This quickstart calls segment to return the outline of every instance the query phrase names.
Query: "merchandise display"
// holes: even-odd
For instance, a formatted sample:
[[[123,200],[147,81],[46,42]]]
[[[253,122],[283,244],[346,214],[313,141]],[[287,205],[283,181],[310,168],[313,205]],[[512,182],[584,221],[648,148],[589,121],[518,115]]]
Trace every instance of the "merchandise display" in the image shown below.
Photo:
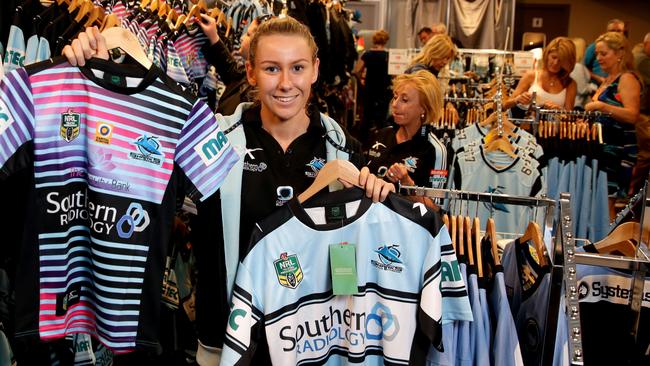
[[[621,4],[620,19],[609,19],[596,4],[592,16],[603,25],[597,34],[567,9],[566,27],[551,33],[551,20],[540,10],[518,1],[326,0],[9,0],[0,4],[0,254],[0,366],[45,365],[303,365],[550,366],[650,365],[650,213],[650,189],[643,165],[645,150],[642,76],[631,61],[647,53],[649,42],[634,44],[647,26],[631,9],[645,14],[648,4]],[[575,106],[573,70],[581,70],[580,97],[583,102]],[[517,16],[534,14],[532,27]]]

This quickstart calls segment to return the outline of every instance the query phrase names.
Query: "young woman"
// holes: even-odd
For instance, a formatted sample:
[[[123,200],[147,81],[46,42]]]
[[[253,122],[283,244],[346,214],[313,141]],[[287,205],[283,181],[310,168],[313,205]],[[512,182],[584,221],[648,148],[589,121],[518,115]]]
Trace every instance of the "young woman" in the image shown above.
[[[411,62],[405,73],[412,73],[419,70],[426,70],[430,72],[435,76],[455,57],[457,50],[451,38],[444,34],[437,34],[430,38]]]
[[[248,83],[257,89],[257,101],[253,103],[241,103],[230,117],[217,115],[217,119],[230,142],[239,152],[241,159],[232,169],[218,193],[198,205],[198,217],[192,224],[194,237],[192,241],[199,273],[196,296],[196,315],[200,344],[196,359],[201,364],[217,364],[229,313],[229,296],[239,262],[247,252],[250,235],[255,224],[310,186],[323,164],[332,159],[348,159],[361,168],[364,162],[360,144],[346,133],[334,120],[318,112],[309,102],[311,87],[318,77],[317,47],[307,27],[288,17],[263,22],[251,38],[246,71]],[[108,55],[103,38],[94,27],[83,34],[63,51],[72,64],[82,64],[93,55],[107,59]],[[358,183],[375,202],[384,200],[396,187],[370,174],[367,167],[362,167]]]
[[[396,184],[424,186],[439,188],[445,187],[447,172],[447,161],[446,148],[429,129],[429,125],[433,123],[439,119],[443,104],[443,97],[437,78],[427,71],[421,70],[411,74],[404,74],[396,77],[393,86],[393,97],[391,108],[394,121],[398,128],[388,127],[379,131],[370,139],[370,143],[366,151],[370,171],[388,181]],[[432,201],[413,197],[412,199],[423,202],[432,207]]]
[[[542,70],[535,70],[526,72],[519,82],[510,99],[506,101],[505,108],[510,108],[516,105],[528,106],[532,101],[533,92],[536,92],[536,104],[545,108],[571,110],[574,106],[577,89],[577,84],[570,76],[576,61],[576,51],[573,42],[565,37],[557,37],[551,41],[544,50],[542,60]]]
[[[621,196],[625,196],[629,185],[629,165],[634,162],[634,158],[630,152],[629,147],[636,145],[635,130],[635,123],[639,120],[640,110],[641,81],[633,71],[633,60],[628,41],[621,32],[607,32],[596,39],[596,57],[602,69],[607,75],[591,100],[584,108],[589,111],[599,111],[611,114],[611,117],[601,119],[603,126],[603,138],[605,142],[604,154],[605,164],[608,170],[608,177],[610,188],[610,193],[616,193]]]

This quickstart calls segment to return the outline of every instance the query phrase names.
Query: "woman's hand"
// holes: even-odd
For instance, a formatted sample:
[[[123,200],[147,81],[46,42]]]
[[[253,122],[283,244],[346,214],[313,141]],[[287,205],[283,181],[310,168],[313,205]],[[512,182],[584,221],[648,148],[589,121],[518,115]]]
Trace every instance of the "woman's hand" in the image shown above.
[[[364,189],[368,198],[372,198],[373,202],[383,202],[389,193],[396,191],[394,185],[383,180],[370,173],[369,169],[367,167],[363,167],[360,171],[359,180],[358,185]],[[342,180],[343,185],[348,189],[353,186]]]
[[[62,53],[67,59],[72,66],[85,66],[85,61],[92,57],[96,57],[107,60],[109,57],[105,39],[101,34],[99,30],[96,26],[86,28],[86,31],[79,34],[77,38],[72,41],[71,45],[67,45],[63,48]]]
[[[586,111],[604,111],[604,109],[606,105],[607,104],[601,101],[594,101],[587,103],[584,107]]]
[[[527,105],[531,103],[532,101],[532,96],[530,92],[526,91],[524,92],[518,96],[517,96],[515,100],[517,104],[523,105]]]
[[[197,18],[196,21],[203,31],[206,36],[209,40],[210,44],[213,45],[219,41],[219,37],[216,25],[216,20],[213,18],[205,14],[200,14],[200,18]]]
[[[398,181],[402,185],[414,185],[415,183],[413,179],[409,177],[408,171],[405,165],[398,163],[394,163],[388,170],[385,176],[390,182],[397,184]]]

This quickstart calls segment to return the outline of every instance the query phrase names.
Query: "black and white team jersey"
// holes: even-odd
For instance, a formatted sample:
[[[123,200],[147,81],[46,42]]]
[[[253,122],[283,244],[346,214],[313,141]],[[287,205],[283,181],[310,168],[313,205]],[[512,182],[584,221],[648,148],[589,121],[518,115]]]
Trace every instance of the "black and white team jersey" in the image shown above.
[[[578,265],[576,269],[578,280],[579,302],[582,333],[582,342],[585,365],[650,365],[650,281],[647,276],[643,285],[640,319],[636,341],[632,333],[635,326],[635,315],[630,306],[630,302],[632,295],[632,274],[605,267]]]
[[[397,163],[405,165],[410,176],[417,186],[439,188],[446,188],[448,173],[448,157],[447,148],[425,125],[408,141],[398,144],[396,138],[396,129],[389,127],[379,130],[371,140],[371,145],[366,150],[368,165],[371,172],[382,179],[392,164]]]
[[[9,72],[0,85],[0,179],[34,164],[34,203],[28,224],[33,228],[30,242],[24,244],[20,260],[26,270],[18,274],[17,299],[17,337],[37,335],[44,340],[53,340],[77,333],[91,334],[116,353],[130,352],[137,347],[156,347],[164,259],[176,208],[176,193],[186,194],[196,199],[203,199],[216,191],[238,158],[207,105],[186,94],[156,66],[146,70],[139,66],[119,65],[110,61],[92,59],[83,67],[73,67],[61,58]]]
[[[466,289],[449,235],[438,214],[425,208],[422,203],[414,203],[391,193],[384,203],[373,204],[359,189],[347,189],[313,199],[309,206],[303,206],[295,199],[258,225],[251,239],[251,250],[238,269],[221,365],[271,364],[267,361],[253,360],[257,349],[267,347],[273,365],[297,365],[362,363],[366,365],[402,365],[423,364],[430,346],[441,347],[442,322],[472,319]],[[342,243],[355,245],[358,294],[333,296],[329,260],[329,245]],[[268,345],[260,341],[268,339]]]

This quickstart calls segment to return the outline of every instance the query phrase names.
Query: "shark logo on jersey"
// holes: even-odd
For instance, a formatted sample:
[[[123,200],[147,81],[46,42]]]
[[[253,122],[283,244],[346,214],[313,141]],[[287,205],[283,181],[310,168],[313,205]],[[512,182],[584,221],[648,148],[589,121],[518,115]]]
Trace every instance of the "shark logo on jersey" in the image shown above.
[[[509,211],[505,205],[506,204],[489,202],[484,202],[484,207],[491,212],[494,211],[501,211],[507,213],[509,213]],[[503,194],[503,189],[504,191],[505,187],[500,185],[495,188],[488,186],[488,189],[484,192],[486,193]]]
[[[403,159],[404,164],[409,172],[411,173],[415,172],[415,169],[417,169],[417,164],[419,159],[415,157],[410,156],[408,157]]]
[[[72,109],[70,109],[65,113],[61,113],[60,131],[60,135],[66,142],[70,142],[78,137],[80,132],[80,113],[74,113]]]
[[[158,137],[143,135],[137,139],[134,143],[140,153],[130,152],[129,157],[134,160],[139,160],[158,165],[162,165],[163,160],[157,156],[163,157],[164,156],[160,149],[160,144],[158,141]]]
[[[401,252],[397,249],[400,245],[389,245],[385,244],[374,251],[378,255],[379,261],[371,260],[371,264],[380,269],[386,270],[398,273],[400,273],[403,271],[403,267],[395,265],[400,264],[404,263],[401,259]]]
[[[325,159],[315,157],[307,164],[305,165],[312,169],[310,170],[312,171],[306,171],[305,174],[307,177],[314,178],[318,175],[318,173],[322,168],[325,164]]]
[[[285,252],[280,255],[280,259],[274,261],[274,266],[278,280],[281,286],[292,289],[296,289],[303,279],[303,273],[296,254],[289,255]]]

